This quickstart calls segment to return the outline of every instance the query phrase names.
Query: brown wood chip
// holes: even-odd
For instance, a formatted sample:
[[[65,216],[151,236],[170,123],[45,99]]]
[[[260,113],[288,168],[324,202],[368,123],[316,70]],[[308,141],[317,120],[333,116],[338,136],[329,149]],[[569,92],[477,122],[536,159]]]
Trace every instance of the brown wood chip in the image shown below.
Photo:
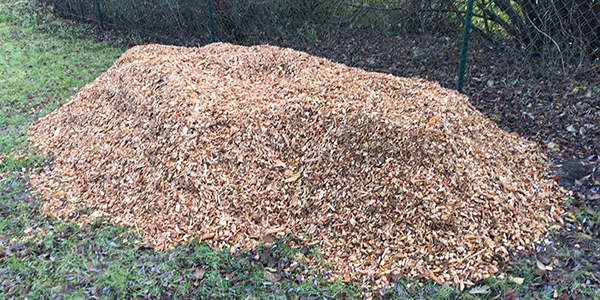
[[[347,280],[375,274],[403,274],[459,284],[466,275],[472,281],[489,276],[495,255],[505,256],[508,248],[527,248],[542,237],[548,222],[559,216],[554,182],[549,179],[536,145],[504,132],[470,105],[465,96],[431,82],[363,71],[293,50],[269,46],[244,47],[225,44],[213,44],[198,49],[157,45],[137,46],[126,52],[109,70],[83,88],[70,102],[40,120],[30,131],[32,140],[43,152],[55,157],[50,170],[32,177],[31,182],[46,201],[45,210],[53,215],[72,219],[74,211],[89,206],[100,212],[74,220],[83,223],[100,215],[109,216],[114,223],[133,226],[145,232],[145,241],[162,250],[197,237],[219,246],[236,245],[242,248],[254,247],[265,233],[304,235],[321,246],[324,257],[335,263],[333,272]]]

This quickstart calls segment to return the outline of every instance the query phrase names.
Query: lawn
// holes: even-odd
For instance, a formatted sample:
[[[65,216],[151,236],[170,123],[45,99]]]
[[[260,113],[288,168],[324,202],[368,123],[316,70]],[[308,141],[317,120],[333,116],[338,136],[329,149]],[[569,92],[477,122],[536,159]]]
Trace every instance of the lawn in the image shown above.
[[[39,154],[27,140],[26,131],[39,118],[66,102],[82,87],[105,71],[130,45],[143,42],[143,38],[120,32],[101,32],[94,26],[61,19],[48,10],[25,1],[0,0],[0,191],[0,299],[275,299],[339,299],[358,298],[393,299],[553,299],[600,299],[597,251],[597,238],[579,232],[584,221],[600,223],[598,211],[589,209],[575,211],[571,222],[550,234],[546,245],[536,245],[532,249],[542,249],[544,255],[530,251],[513,252],[513,260],[500,262],[497,275],[463,288],[439,284],[426,280],[397,278],[395,283],[381,287],[370,283],[342,282],[325,274],[317,274],[308,267],[307,260],[321,260],[318,247],[291,247],[290,237],[266,237],[263,244],[255,249],[238,252],[213,249],[209,243],[193,241],[164,252],[158,252],[141,243],[141,234],[133,229],[113,226],[106,218],[84,227],[55,218],[42,211],[43,202],[30,192],[27,182],[28,175],[52,166],[52,158]]]

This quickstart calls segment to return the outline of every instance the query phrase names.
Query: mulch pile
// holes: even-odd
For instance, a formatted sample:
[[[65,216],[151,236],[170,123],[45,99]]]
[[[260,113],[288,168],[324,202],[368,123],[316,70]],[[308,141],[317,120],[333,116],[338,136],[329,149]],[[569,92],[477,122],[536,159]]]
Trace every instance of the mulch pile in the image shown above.
[[[507,250],[527,248],[544,235],[547,223],[560,220],[554,184],[535,144],[501,130],[469,104],[465,96],[431,82],[363,71],[293,50],[269,46],[246,47],[215,43],[198,49],[157,45],[137,46],[126,52],[110,69],[84,88],[68,103],[40,120],[31,130],[32,139],[42,152],[55,157],[52,168],[30,179],[39,194],[46,198],[45,210],[52,215],[84,222],[100,215],[110,216],[113,222],[133,226],[146,232],[145,239],[161,250],[198,237],[217,247],[249,248],[257,245],[263,235],[293,235],[295,241],[321,245],[324,258],[334,263],[333,273],[346,280],[373,274],[380,276],[398,274],[429,277],[440,282],[475,281],[497,271],[496,258],[507,255]],[[87,206],[97,210],[89,215],[84,213]]]

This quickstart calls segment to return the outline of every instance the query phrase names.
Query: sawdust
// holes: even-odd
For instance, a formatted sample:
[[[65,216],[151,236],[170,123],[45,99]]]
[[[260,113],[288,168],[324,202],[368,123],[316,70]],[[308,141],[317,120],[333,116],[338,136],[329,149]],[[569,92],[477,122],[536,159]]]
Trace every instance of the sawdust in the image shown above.
[[[559,210],[553,197],[554,186],[535,144],[504,132],[470,105],[465,96],[421,79],[409,79],[352,68],[293,50],[269,46],[246,47],[214,43],[199,49],[157,45],[137,46],[126,52],[110,69],[85,87],[68,103],[40,120],[30,131],[32,139],[42,152],[55,157],[50,169],[30,179],[38,193],[46,198],[45,210],[50,214],[84,223],[100,215],[109,216],[114,223],[133,226],[145,232],[145,240],[161,250],[198,237],[218,247],[229,246],[239,249],[256,246],[264,234],[293,236],[295,241],[320,245],[325,258],[334,263],[332,272],[345,281],[376,274],[384,281],[394,274],[428,277],[441,282],[461,283],[484,278],[497,271],[495,257],[505,256],[511,248],[527,248],[545,234],[547,222],[554,222]],[[92,215],[82,214],[83,207],[96,209]]]

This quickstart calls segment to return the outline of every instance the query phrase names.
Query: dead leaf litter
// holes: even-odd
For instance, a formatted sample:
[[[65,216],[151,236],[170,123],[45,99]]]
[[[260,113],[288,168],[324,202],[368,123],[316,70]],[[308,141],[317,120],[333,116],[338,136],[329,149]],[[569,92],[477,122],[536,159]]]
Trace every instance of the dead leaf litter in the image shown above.
[[[441,283],[480,279],[498,271],[496,257],[506,255],[509,248],[526,248],[545,234],[547,222],[554,222],[559,210],[553,195],[555,188],[535,144],[504,132],[469,104],[465,96],[421,79],[410,79],[353,68],[289,49],[267,46],[246,47],[220,43],[198,48],[151,45],[132,47],[106,72],[80,90],[71,101],[40,120],[30,131],[32,140],[42,152],[55,157],[52,167],[30,179],[38,193],[46,197],[45,210],[54,215],[84,223],[103,214],[115,222],[145,231],[145,241],[162,250],[197,237],[218,247],[231,246],[237,249],[255,247],[263,234],[290,234],[308,244],[318,243],[325,258],[333,263],[332,272],[345,281],[375,274],[384,279],[399,274],[432,278]],[[91,215],[82,214],[87,207],[97,209]]]

